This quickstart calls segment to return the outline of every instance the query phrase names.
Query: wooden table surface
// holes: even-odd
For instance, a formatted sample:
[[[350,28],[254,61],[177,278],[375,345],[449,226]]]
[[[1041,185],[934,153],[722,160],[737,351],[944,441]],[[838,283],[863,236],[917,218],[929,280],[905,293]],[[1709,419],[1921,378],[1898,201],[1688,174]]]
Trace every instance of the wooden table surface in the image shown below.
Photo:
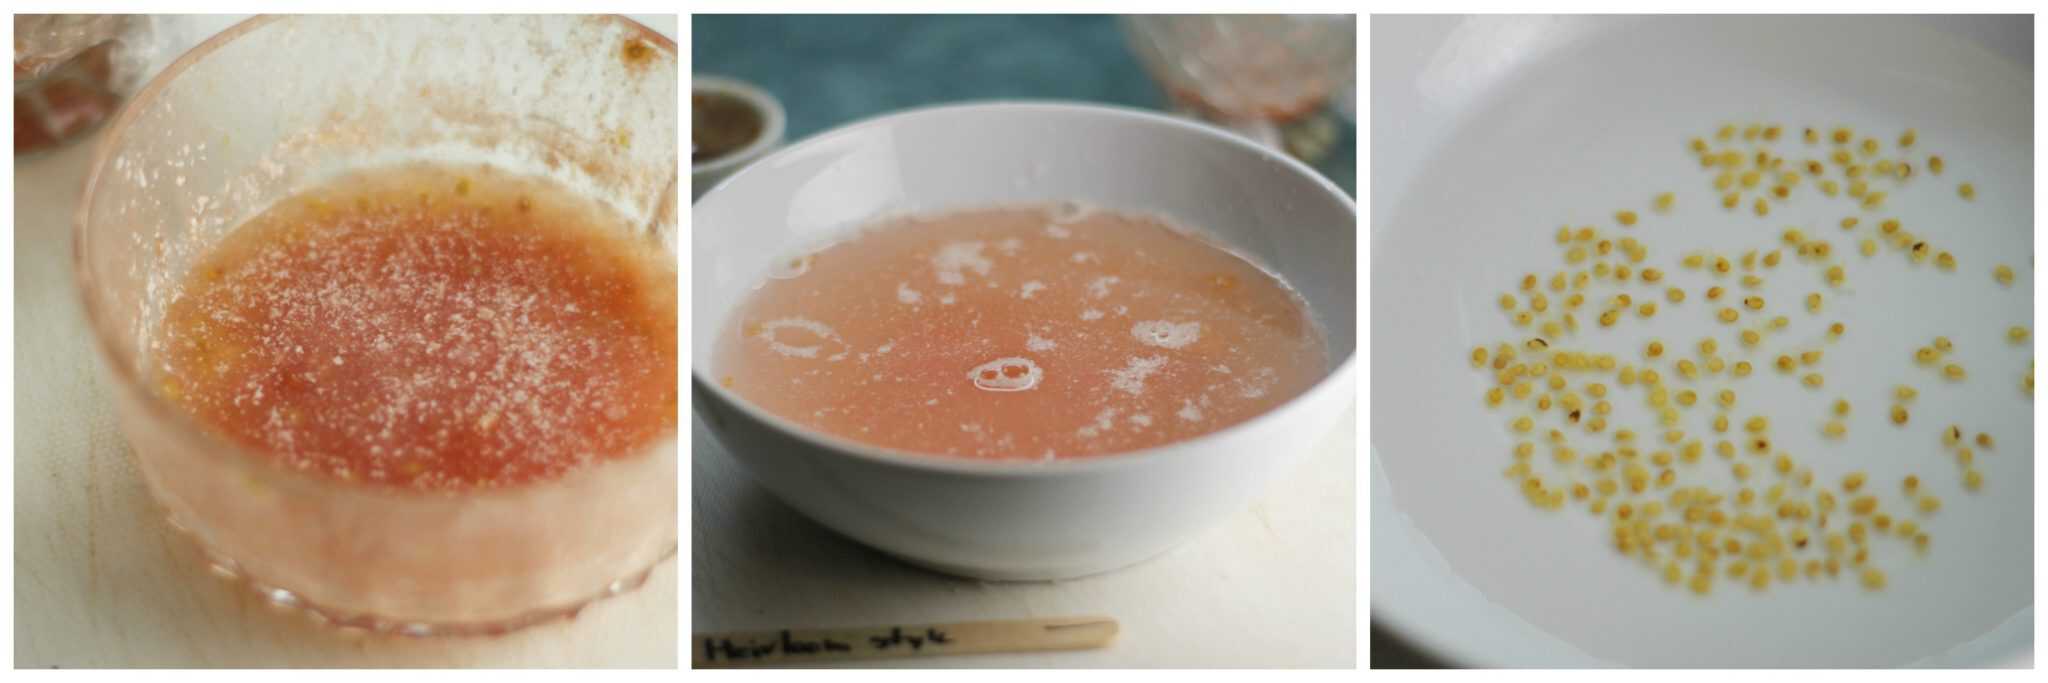
[[[576,620],[545,625],[496,639],[430,640],[343,637],[292,615],[275,613],[244,586],[212,578],[187,540],[168,528],[153,505],[113,422],[110,389],[91,348],[72,276],[72,212],[80,195],[94,139],[49,156],[17,163],[15,182],[15,439],[14,443],[15,663],[17,667],[676,667],[678,562],[665,562],[639,591],[599,603]],[[676,21],[670,16],[665,25],[651,24],[673,36]]]

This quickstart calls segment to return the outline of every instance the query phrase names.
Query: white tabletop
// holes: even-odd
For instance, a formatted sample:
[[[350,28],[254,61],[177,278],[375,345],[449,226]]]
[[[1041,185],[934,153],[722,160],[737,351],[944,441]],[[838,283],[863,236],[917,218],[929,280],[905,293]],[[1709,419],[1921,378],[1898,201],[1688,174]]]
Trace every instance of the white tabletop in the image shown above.
[[[692,483],[692,632],[714,632],[1104,614],[1119,620],[1121,631],[1113,645],[1101,650],[871,661],[861,667],[1353,667],[1357,663],[1355,529],[1356,406],[1312,452],[1246,509],[1183,546],[1140,565],[1094,577],[1059,582],[995,583],[945,576],[907,565],[838,535],[799,515],[753,482],[693,419]]]
[[[246,587],[211,578],[189,543],[163,523],[114,424],[109,389],[90,344],[72,276],[72,213],[82,190],[94,140],[85,140],[55,154],[15,165],[15,249],[15,666],[20,667],[676,667],[677,562],[664,563],[637,592],[598,603],[576,620],[540,626],[497,639],[415,641],[392,638],[347,638],[296,617],[273,612]],[[650,24],[672,35],[676,22],[670,16],[665,25]]]

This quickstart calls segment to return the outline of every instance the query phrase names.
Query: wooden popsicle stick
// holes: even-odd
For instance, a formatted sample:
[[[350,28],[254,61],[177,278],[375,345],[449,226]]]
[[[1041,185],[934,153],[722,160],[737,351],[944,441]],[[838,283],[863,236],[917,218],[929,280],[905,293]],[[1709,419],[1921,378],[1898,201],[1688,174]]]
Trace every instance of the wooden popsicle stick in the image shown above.
[[[1105,647],[1118,632],[1118,623],[1110,617],[1076,617],[960,622],[944,624],[892,625],[839,629],[788,629],[769,631],[693,634],[692,668],[720,668],[786,665],[843,660],[1007,652],[1050,651]]]

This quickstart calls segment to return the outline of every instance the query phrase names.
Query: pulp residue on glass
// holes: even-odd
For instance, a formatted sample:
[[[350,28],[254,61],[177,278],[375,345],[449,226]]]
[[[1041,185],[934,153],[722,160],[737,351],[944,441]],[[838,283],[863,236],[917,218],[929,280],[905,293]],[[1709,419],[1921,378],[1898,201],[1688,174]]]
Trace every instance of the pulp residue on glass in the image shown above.
[[[168,399],[229,439],[302,469],[349,481],[435,491],[503,487],[550,479],[593,461],[637,453],[675,429],[677,326],[673,265],[664,251],[629,237],[622,218],[548,183],[479,167],[412,166],[352,176],[286,199],[232,232],[194,267],[164,316],[159,390]]]
[[[656,57],[656,51],[645,41],[638,38],[629,38],[622,43],[620,51],[621,62],[629,68],[643,68]]]
[[[1124,452],[1204,435],[1261,414],[1307,389],[1326,371],[1326,350],[1300,298],[1276,278],[1242,259],[1151,217],[1067,205],[986,209],[888,220],[832,246],[782,262],[736,312],[714,351],[721,384],[773,413],[825,433],[889,448],[983,459],[1053,459]]]

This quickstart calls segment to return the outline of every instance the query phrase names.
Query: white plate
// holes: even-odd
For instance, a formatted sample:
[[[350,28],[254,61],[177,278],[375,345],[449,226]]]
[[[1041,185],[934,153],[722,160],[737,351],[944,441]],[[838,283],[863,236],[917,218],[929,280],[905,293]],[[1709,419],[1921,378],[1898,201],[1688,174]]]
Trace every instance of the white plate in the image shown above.
[[[1960,22],[1960,34],[1911,18],[1815,17],[1376,18],[1373,28],[1372,595],[1375,620],[1461,664],[1521,666],[1845,666],[2010,664],[2032,658],[2032,401],[2019,388],[2033,349],[2005,341],[2007,326],[2031,324],[2031,73],[1963,34],[2014,35],[1995,24]],[[1916,472],[1947,505],[1922,523],[1935,537],[1925,558],[1891,537],[1872,541],[1872,559],[1889,572],[1889,588],[1866,593],[1848,571],[1836,581],[1777,584],[1760,594],[1721,578],[1708,599],[1665,585],[1655,573],[1611,550],[1604,523],[1576,504],[1554,513],[1531,508],[1503,473],[1514,440],[1505,424],[1523,411],[1488,410],[1480,400],[1492,377],[1469,367],[1470,348],[1534,335],[1512,327],[1495,302],[1528,271],[1549,273],[1563,266],[1553,233],[1565,222],[1638,238],[1651,247],[1650,261],[1689,294],[1679,306],[1640,284],[1629,291],[1662,307],[1652,324],[1631,321],[1599,331],[1593,301],[1578,313],[1585,331],[1564,341],[1640,362],[1642,344],[1655,335],[1669,347],[1663,369],[1674,392],[1687,384],[1668,370],[1706,334],[1718,338],[1723,356],[1755,362],[1757,373],[1737,383],[1736,423],[1756,412],[1771,416],[1774,440],[1831,485],[1851,470],[1864,470],[1889,511],[1905,512],[1899,480]],[[1725,210],[1685,143],[1727,122],[1763,119],[1788,126],[1778,152],[1803,160],[1800,126],[1847,124],[1892,146],[1905,127],[1918,128],[1917,154],[1941,153],[1949,162],[1943,176],[1919,175],[1875,213],[1821,195],[1809,184],[1765,218]],[[1831,241],[1848,283],[1837,291],[1788,253],[1761,292],[1793,325],[1752,354],[1734,342],[1735,327],[1711,321],[1702,293],[1710,278],[1677,265],[1684,250],[1774,248],[1781,229],[1793,225]],[[1888,245],[1868,260],[1856,248],[1885,216],[1957,255],[1955,273],[1912,263]],[[1996,436],[1997,447],[1976,457],[1987,485],[1970,495],[1936,434],[1951,422]],[[1777,353],[1817,344],[1835,319],[1849,326],[1841,342],[1824,345],[1826,386],[1817,392],[1770,368]],[[1682,428],[1709,441],[1708,454],[1681,478],[1724,488],[1734,481],[1713,449],[1709,390]],[[1970,379],[1955,385],[1910,362],[1911,352],[1940,333],[1953,339]],[[1830,443],[1818,430],[1836,396],[1853,402],[1848,439]],[[1905,382],[1921,390],[1906,428],[1889,423],[1891,387]],[[1629,390],[1614,404],[1643,433],[1640,391]],[[1676,191],[1678,208],[1666,217],[1648,210],[1650,197]],[[1995,285],[1989,271],[2003,261],[2020,276],[2010,290]],[[1623,232],[1611,216],[1624,207],[1643,214],[1642,224]],[[1799,300],[1816,289],[1827,297],[1821,316],[1809,316]],[[2030,54],[2031,30],[2021,30],[2007,54]],[[1573,432],[1576,446],[1611,448],[1612,441]],[[1960,201],[1955,187],[1967,179],[1978,189],[1975,202]],[[1836,226],[1848,214],[1863,220],[1852,234]]]

